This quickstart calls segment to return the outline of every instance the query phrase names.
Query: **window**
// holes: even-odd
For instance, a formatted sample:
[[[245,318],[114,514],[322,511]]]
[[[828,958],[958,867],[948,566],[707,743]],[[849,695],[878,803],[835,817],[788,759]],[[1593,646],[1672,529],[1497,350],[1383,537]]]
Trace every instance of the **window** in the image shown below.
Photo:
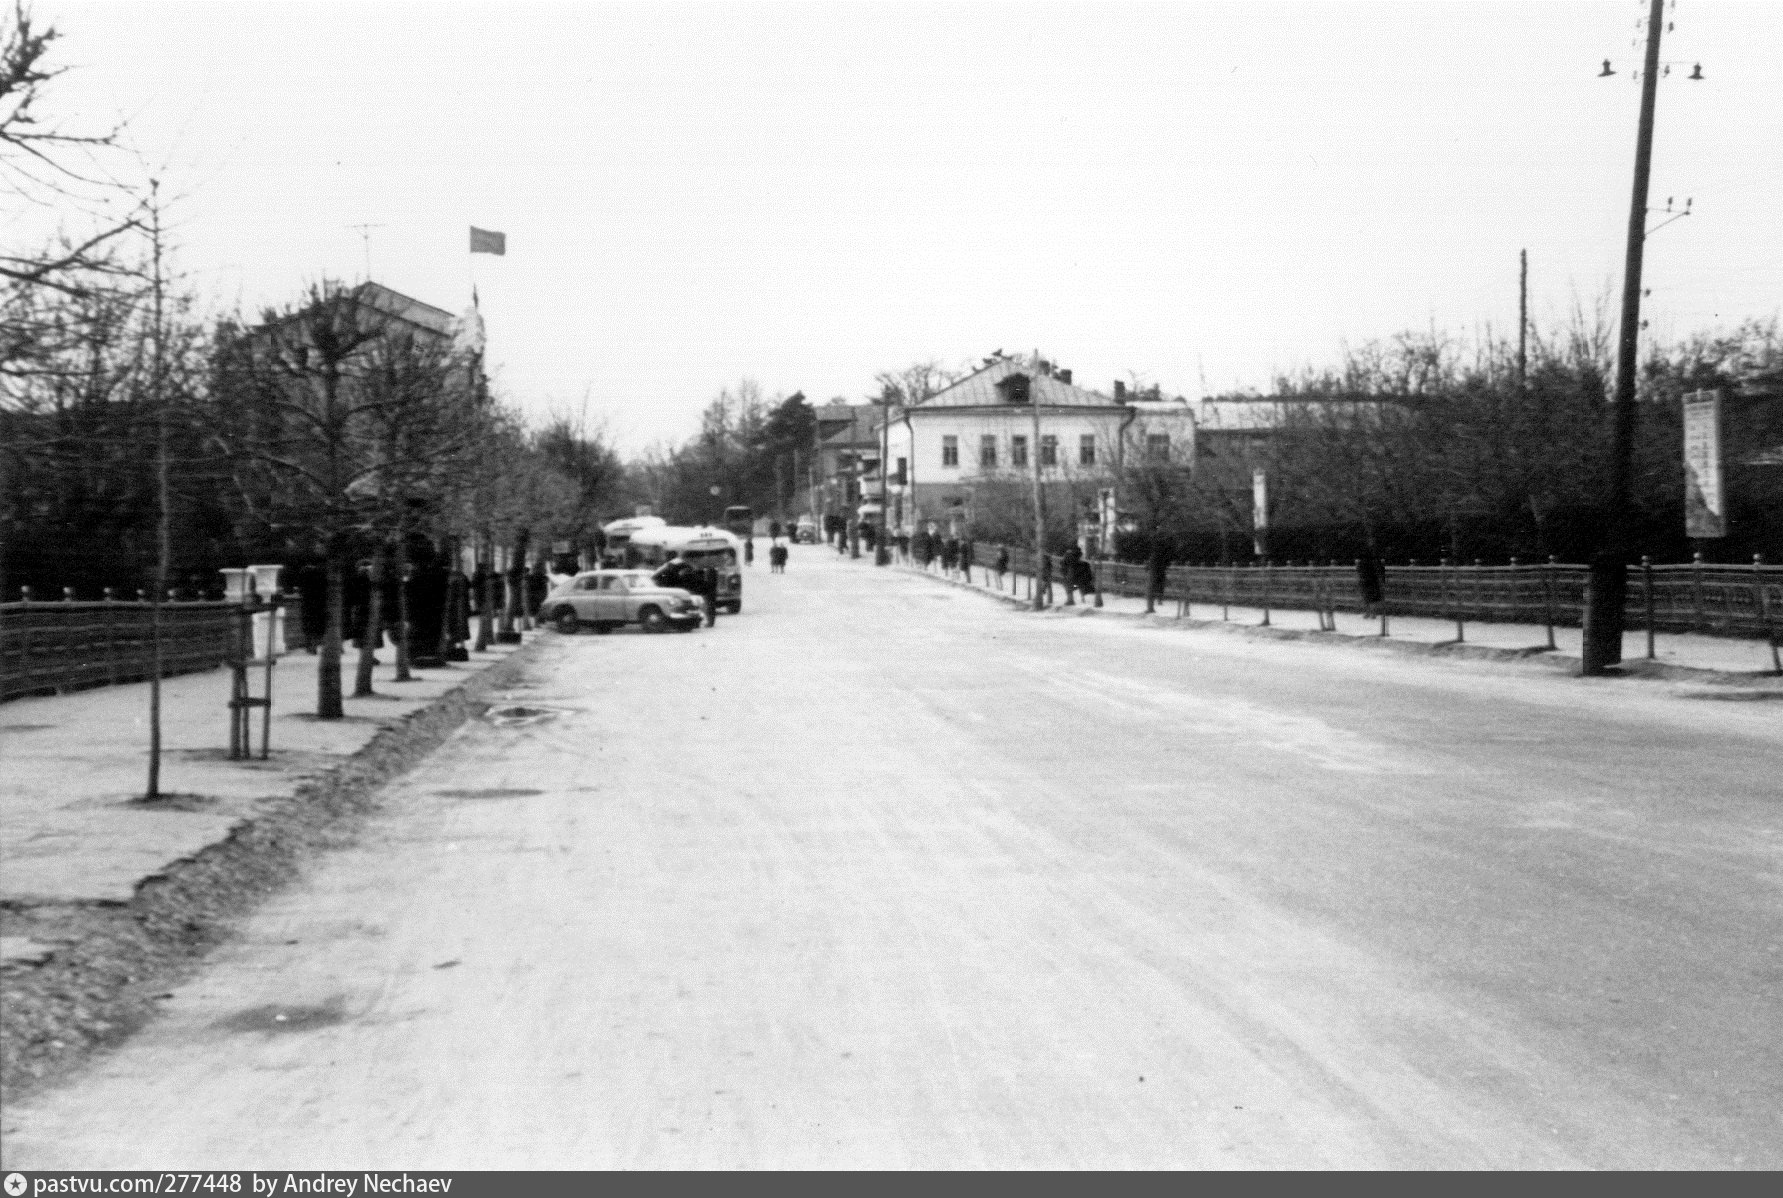
[[[904,456],[897,459],[897,468],[893,481],[895,485],[900,486],[906,485],[907,472],[908,461]]]
[[[1170,456],[1170,439],[1168,433],[1151,433],[1146,436],[1146,459],[1152,461],[1168,461]]]
[[[1045,468],[1058,465],[1058,438],[1053,435],[1043,435],[1040,440],[1040,465]]]
[[[1014,435],[1011,439],[1011,466],[1019,468],[1028,466],[1028,438],[1024,435]]]
[[[959,461],[958,436],[947,435],[942,437],[942,455],[941,466],[946,467],[958,467]]]
[[[993,435],[981,435],[980,466],[986,468],[995,468],[997,464],[997,438]]]
[[[1093,466],[1096,461],[1095,436],[1090,434],[1080,435],[1079,458],[1080,465]]]

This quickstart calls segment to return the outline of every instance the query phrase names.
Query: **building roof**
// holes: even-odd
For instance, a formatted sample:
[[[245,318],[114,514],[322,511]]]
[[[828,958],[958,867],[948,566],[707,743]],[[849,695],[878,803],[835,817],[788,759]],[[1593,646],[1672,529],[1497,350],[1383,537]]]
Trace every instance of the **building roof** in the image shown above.
[[[366,282],[353,289],[362,302],[383,313],[439,335],[449,337],[455,332],[458,321],[451,313],[376,283]]]
[[[820,446],[845,447],[861,443],[878,443],[878,405],[869,404],[855,405],[832,403],[815,409]]]
[[[1011,408],[996,384],[1010,375],[1020,373],[1029,376],[1031,401],[1046,406],[1070,406],[1103,407],[1119,406],[1113,398],[1062,380],[1055,374],[1039,374],[1033,370],[1030,363],[1018,359],[1000,358],[944,389],[928,399],[911,406],[912,412],[945,408],[980,407]]]

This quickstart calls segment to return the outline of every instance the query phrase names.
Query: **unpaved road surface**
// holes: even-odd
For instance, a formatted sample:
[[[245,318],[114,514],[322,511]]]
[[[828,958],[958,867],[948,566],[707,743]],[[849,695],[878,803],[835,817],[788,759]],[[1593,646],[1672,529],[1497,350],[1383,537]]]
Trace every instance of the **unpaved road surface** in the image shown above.
[[[783,577],[752,569],[745,615],[690,635],[558,638],[513,699],[548,716],[469,725],[399,785],[359,846],[320,859],[302,883],[266,905],[135,1040],[4,1117],[4,1164],[18,1168],[329,1168],[875,1166],[1772,1167],[1783,1154],[1783,704],[1690,698],[1683,688],[1165,629],[1134,620],[1027,615],[975,594],[801,547]]]

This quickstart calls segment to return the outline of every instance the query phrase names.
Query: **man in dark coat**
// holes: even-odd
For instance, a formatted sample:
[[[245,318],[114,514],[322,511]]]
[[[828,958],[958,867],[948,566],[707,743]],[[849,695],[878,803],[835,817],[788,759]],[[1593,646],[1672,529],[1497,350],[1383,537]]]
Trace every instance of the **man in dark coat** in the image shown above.
[[[322,565],[311,561],[296,571],[295,586],[298,592],[300,624],[307,652],[316,653],[326,633],[328,612],[327,571]]]
[[[462,662],[469,660],[469,652],[464,644],[471,639],[470,619],[472,608],[472,580],[459,568],[450,568],[448,573],[446,611],[443,633],[443,657],[450,662]]]
[[[1043,552],[1040,556],[1040,567],[1037,585],[1037,595],[1042,606],[1050,604],[1052,599],[1052,585],[1054,574],[1054,562],[1051,554]]]
[[[443,666],[446,660],[442,651],[446,621],[449,578],[446,568],[436,561],[427,561],[414,569],[407,583],[410,622],[409,641],[411,664],[418,668],[437,668]]]
[[[717,569],[710,565],[699,570],[700,580],[700,593],[704,599],[705,627],[713,627],[716,622],[719,587],[719,574]]]
[[[678,588],[697,594],[702,594],[703,579],[702,571],[692,566],[684,557],[677,555],[655,572],[654,579],[659,585]]]
[[[1075,606],[1074,592],[1080,584],[1081,578],[1080,568],[1083,556],[1081,548],[1074,543],[1063,554],[1061,560],[1061,580],[1065,592],[1064,606]]]
[[[1148,562],[1148,583],[1145,612],[1149,614],[1154,612],[1156,602],[1162,599],[1167,585],[1171,553],[1169,544],[1162,538],[1154,538]]]
[[[1077,583],[1080,594],[1085,598],[1094,597],[1094,605],[1099,608],[1104,605],[1097,583],[1094,567],[1090,560],[1080,555],[1075,567],[1078,575]]]

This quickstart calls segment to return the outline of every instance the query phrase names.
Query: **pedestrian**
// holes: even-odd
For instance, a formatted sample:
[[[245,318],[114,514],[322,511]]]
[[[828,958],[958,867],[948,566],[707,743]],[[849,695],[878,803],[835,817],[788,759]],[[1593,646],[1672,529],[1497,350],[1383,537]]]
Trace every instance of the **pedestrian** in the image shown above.
[[[778,520],[771,520],[769,526],[768,530],[771,542],[777,541],[781,534],[782,530],[782,526]]]
[[[771,548],[770,553],[771,568],[773,572],[783,574],[789,555],[789,549],[786,545],[776,544]]]
[[[752,566],[754,557],[753,537],[746,537],[744,543],[744,561],[746,566]]]
[[[969,536],[962,538],[960,546],[960,566],[966,582],[971,584],[971,568],[974,563],[974,546]]]
[[[326,568],[317,563],[311,562],[300,567],[296,573],[295,584],[299,597],[300,623],[307,653],[316,653],[326,634],[328,617],[328,589]]]
[[[1074,593],[1080,581],[1079,568],[1082,562],[1082,550],[1078,545],[1072,544],[1061,557],[1061,580],[1065,593],[1064,606],[1075,606]]]
[[[941,562],[944,575],[951,576],[957,567],[959,554],[959,541],[955,538],[949,537],[943,543],[941,551]]]
[[[1049,605],[1052,601],[1052,584],[1054,573],[1054,564],[1051,554],[1041,553],[1040,558],[1040,571],[1036,589],[1037,598],[1042,606]]]
[[[1154,613],[1156,603],[1163,598],[1168,579],[1168,569],[1170,562],[1170,547],[1163,538],[1159,537],[1153,540],[1148,561],[1148,582],[1145,612],[1149,614]]]
[[[653,580],[662,586],[679,588],[694,594],[701,594],[703,582],[702,572],[691,565],[682,554],[677,553],[671,560],[655,572]]]
[[[997,589],[1002,589],[1010,564],[1010,556],[1007,546],[1000,545],[995,561],[994,568],[997,580]]]
[[[903,564],[908,564],[910,559],[910,551],[911,539],[908,531],[900,531],[896,538],[896,544],[899,561]]]
[[[1092,563],[1080,554],[1075,566],[1077,577],[1077,584],[1080,595],[1086,599],[1094,596],[1094,604],[1098,609],[1104,605],[1097,583]]]
[[[715,567],[707,566],[697,572],[700,576],[700,593],[704,600],[705,626],[709,628],[715,626],[716,621],[719,584],[719,574]]]

